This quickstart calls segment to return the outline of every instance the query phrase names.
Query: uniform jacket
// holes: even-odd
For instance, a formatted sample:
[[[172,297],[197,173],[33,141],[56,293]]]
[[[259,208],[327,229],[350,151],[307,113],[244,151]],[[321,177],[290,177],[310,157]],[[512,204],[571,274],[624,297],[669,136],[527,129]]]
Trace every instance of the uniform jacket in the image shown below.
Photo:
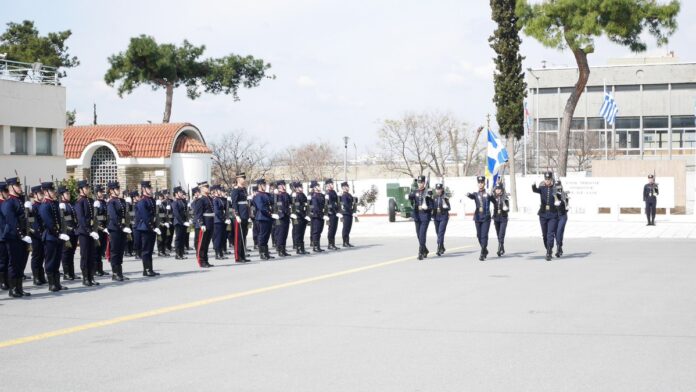
[[[343,192],[341,196],[341,213],[345,216],[352,216],[353,214],[354,206],[353,204],[354,200],[352,195],[348,192]]]
[[[173,222],[175,226],[176,225],[183,226],[186,221],[187,221],[186,212],[187,207],[185,199],[175,199],[171,205],[172,209]]]
[[[659,189],[657,185],[655,184],[647,184],[644,186],[643,193],[643,201],[648,201],[648,199],[656,199],[656,196],[659,195]]]
[[[196,229],[202,226],[206,226],[210,230],[214,224],[214,220],[213,201],[209,196],[200,196],[196,201],[193,206],[194,221]]]
[[[89,235],[93,230],[93,219],[95,219],[93,202],[92,199],[85,197],[79,197],[75,205],[75,213],[77,217],[77,228],[76,233],[79,235]]]
[[[231,206],[236,216],[239,216],[242,220],[246,220],[250,218],[250,211],[248,197],[246,189],[242,187],[237,187],[232,190],[231,197]]]
[[[484,191],[476,191],[478,192],[468,193],[467,197],[475,201],[475,210],[473,220],[477,222],[487,221],[491,219],[490,206],[492,202],[492,198],[489,194]]]
[[[509,201],[504,194],[497,196],[494,194],[490,196],[493,204],[494,209],[493,210],[493,216],[495,220],[499,220],[499,219],[508,217],[509,207]]]
[[[434,219],[438,221],[443,220],[447,220],[449,217],[449,213],[451,206],[448,198],[444,195],[438,196],[436,195],[433,200],[433,207]]]
[[[26,235],[25,231],[26,219],[23,203],[15,196],[10,195],[8,199],[4,201],[0,207],[4,216],[4,224],[2,228],[2,238],[4,241],[20,239]]]
[[[260,221],[268,221],[272,220],[272,215],[271,211],[272,207],[272,199],[268,193],[259,191],[252,199],[252,203],[255,209],[255,220]]]
[[[323,218],[326,201],[325,197],[322,193],[318,192],[314,192],[312,195],[310,205],[310,217],[315,219],[319,219]]]
[[[540,208],[537,215],[542,215],[548,212],[553,213],[557,213],[557,208],[555,204],[555,196],[556,194],[554,185],[547,186],[543,183],[540,187],[533,183],[532,188],[533,192],[540,194],[540,202],[541,200]]]
[[[330,191],[326,191],[325,200],[326,198],[326,205],[328,213],[328,215],[335,215],[339,210],[338,200],[338,196],[335,190],[328,190]]]
[[[148,196],[142,196],[140,200],[136,203],[135,208],[135,229],[139,231],[151,231],[155,229],[154,225],[156,209],[156,203],[154,199]]]
[[[46,198],[39,208],[39,213],[43,227],[42,239],[45,241],[59,241],[58,237],[61,232],[61,224],[59,202]]]
[[[433,204],[433,199],[431,194],[426,190],[419,190],[417,189],[409,194],[409,200],[411,204],[414,209],[413,217],[415,222],[425,222],[430,220],[432,216]],[[425,209],[422,208],[425,206]]]
[[[108,219],[107,220],[106,228],[111,231],[121,231],[125,226],[125,217],[127,213],[127,205],[124,199],[112,197],[106,205]]]

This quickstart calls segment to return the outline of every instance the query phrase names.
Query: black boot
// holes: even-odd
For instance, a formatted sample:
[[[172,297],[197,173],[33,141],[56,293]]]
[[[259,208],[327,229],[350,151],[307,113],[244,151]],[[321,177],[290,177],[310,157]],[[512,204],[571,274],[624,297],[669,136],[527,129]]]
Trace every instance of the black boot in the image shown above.
[[[351,248],[355,246],[350,243],[350,237],[348,236],[346,236],[345,242],[347,246],[347,247]]]
[[[423,247],[421,246],[419,246],[418,255],[418,260],[422,260],[424,259],[423,255],[424,251],[423,253]]]
[[[282,246],[282,252],[284,257],[286,257],[293,256],[287,252],[286,247],[287,246]]]
[[[90,270],[89,273],[89,279],[93,286],[97,286],[101,284],[95,280],[95,272],[94,270]]]
[[[425,247],[424,245],[423,250],[423,254],[424,258],[427,258],[429,253],[429,250],[426,245]]]
[[[120,265],[118,267],[118,275],[121,280],[126,281],[130,280],[129,278],[123,275],[123,267],[124,266]]]
[[[480,261],[484,261],[485,259],[484,248],[481,248],[481,250],[479,258]]]
[[[442,255],[441,250],[441,246],[442,245],[438,244],[436,254],[438,257]]]
[[[34,285],[39,286],[46,284],[47,282],[46,276],[44,272],[44,269],[40,267],[40,268],[37,269],[32,271]]]
[[[320,243],[320,241],[316,241],[314,251],[317,252],[324,252],[325,250],[321,248]]]
[[[504,243],[501,243],[500,245],[501,251],[501,255],[505,255],[505,252]]]
[[[264,246],[266,247],[264,248],[267,259],[275,259],[275,257],[271,256],[269,251],[269,247],[268,246]]]
[[[548,248],[547,250],[546,257],[546,261],[551,261],[552,259],[552,248]]]
[[[269,260],[269,258],[266,253],[264,249],[264,246],[260,246],[260,245],[258,246],[259,250],[259,255],[261,260]]]
[[[96,269],[93,274],[93,275],[100,276],[100,277],[105,275],[105,273],[103,269],[103,261],[99,261],[98,263],[97,261]]]
[[[0,289],[3,290],[9,290],[10,288],[9,275],[8,271],[6,271],[1,273],[0,280]]]
[[[89,276],[89,271],[85,270],[82,270],[82,284],[85,286],[89,286],[87,287],[93,286],[93,284],[90,279]]]
[[[563,254],[562,245],[558,245],[556,254],[554,255],[558,258],[560,258]]]
[[[311,254],[311,252],[305,250],[305,244],[303,243],[299,245],[300,253],[300,254],[305,255]]]
[[[9,291],[8,293],[10,298],[19,298],[23,297],[22,292],[17,290],[17,279],[9,279]],[[21,276],[19,280],[21,281]]]
[[[502,243],[499,243],[497,254],[498,257],[501,257],[503,253],[502,248]]]
[[[112,265],[112,272],[111,277],[112,281],[123,281],[123,278],[118,276],[118,266],[113,264]]]
[[[23,286],[24,276],[17,278],[16,282],[16,286],[15,291],[22,295],[26,297],[31,296],[31,293],[25,292],[24,293]]]

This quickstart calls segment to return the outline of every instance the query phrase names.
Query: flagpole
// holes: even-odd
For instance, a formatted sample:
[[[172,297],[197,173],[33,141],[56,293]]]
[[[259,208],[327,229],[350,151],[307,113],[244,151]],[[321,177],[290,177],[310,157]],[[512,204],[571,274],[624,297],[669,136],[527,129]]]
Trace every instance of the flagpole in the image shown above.
[[[608,160],[608,122],[605,118],[605,132],[604,136],[605,148],[605,160]],[[603,80],[604,88],[604,90],[605,96],[607,92],[606,87],[606,79]]]
[[[524,137],[524,171],[523,175],[526,176],[527,172],[527,134],[529,130],[529,119],[527,107],[527,103],[526,100],[523,104],[524,106],[523,111],[524,109],[524,130],[525,128]]]

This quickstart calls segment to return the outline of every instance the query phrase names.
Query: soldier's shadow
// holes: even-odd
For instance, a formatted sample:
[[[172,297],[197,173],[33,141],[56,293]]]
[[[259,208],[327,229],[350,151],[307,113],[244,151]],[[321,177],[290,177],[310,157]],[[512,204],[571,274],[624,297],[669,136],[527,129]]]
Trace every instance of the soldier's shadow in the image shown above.
[[[443,255],[438,257],[436,254],[428,255],[428,258],[438,259],[442,259],[457,258],[468,255],[478,253],[478,251],[456,251],[458,252],[448,253],[447,252]]]
[[[519,251],[517,252],[510,253],[506,253],[499,259],[513,258],[518,257],[516,258],[520,258],[530,254],[535,253],[534,251],[529,251],[523,252]]]
[[[558,259],[555,255],[555,251],[554,253],[552,261],[562,261],[566,259],[582,259],[586,258],[591,255],[592,255],[593,251],[589,251],[585,252],[567,253]],[[544,255],[539,255],[537,256],[532,256],[526,258],[529,260],[545,260],[546,256]],[[529,252],[532,253],[534,252]]]

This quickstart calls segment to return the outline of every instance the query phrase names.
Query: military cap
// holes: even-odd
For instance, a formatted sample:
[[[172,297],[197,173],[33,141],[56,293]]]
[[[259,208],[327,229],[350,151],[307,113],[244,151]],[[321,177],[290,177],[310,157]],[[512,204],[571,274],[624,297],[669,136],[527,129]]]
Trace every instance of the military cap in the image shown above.
[[[95,187],[97,192],[104,192],[105,190],[104,186],[102,185],[98,185]]]
[[[61,185],[57,187],[57,192],[61,194],[68,192],[68,191],[67,187]]]
[[[208,187],[209,185],[207,181],[197,182],[198,187]]]
[[[116,189],[120,189],[120,185],[118,181],[112,181],[107,183],[107,188],[110,190]]]
[[[345,181],[340,184],[342,188],[343,187],[347,187],[349,186],[348,182]]]
[[[177,186],[173,188],[173,193],[175,194],[179,192],[183,192],[183,189],[179,186]]]
[[[477,176],[477,183],[481,183],[485,182],[485,176]]]
[[[421,183],[426,181],[426,177],[422,175],[421,175],[416,178],[417,183],[418,182]]]
[[[140,194],[136,191],[131,191],[130,193],[130,197],[133,198],[140,196],[138,195]]]
[[[435,185],[435,189],[443,189],[443,185],[439,183]]]
[[[161,197],[162,195],[162,193],[160,191],[156,191],[154,194],[155,197]]]
[[[276,186],[285,186],[286,184],[285,180],[280,180],[276,181]]]
[[[167,195],[169,194],[169,190],[167,189],[162,189],[161,192],[163,195]]]
[[[258,179],[256,181],[257,186],[260,185],[264,185],[266,184],[266,180],[262,178]]]
[[[649,174],[648,177],[648,179],[653,179],[654,177],[654,175],[653,174]]]
[[[77,181],[77,186],[78,188],[82,188],[89,187],[89,184],[87,180],[81,180]]]
[[[310,182],[310,188],[314,188],[320,185],[318,183],[316,180],[314,180]]]
[[[142,181],[141,182],[140,184],[142,188],[151,188],[151,182],[146,180]]]
[[[41,184],[41,188],[44,190],[54,190],[54,183],[52,182],[42,182]]]
[[[200,189],[196,186],[195,188],[194,186],[191,190],[193,194],[201,192],[200,191]]]
[[[37,193],[42,191],[42,187],[39,185],[37,186],[32,186],[30,189],[31,193]]]
[[[236,173],[236,178],[242,178],[246,179],[246,176],[244,172],[238,172],[240,173]]]
[[[500,182],[496,184],[495,189],[499,189],[504,190],[504,186],[503,183]]]
[[[561,186],[562,184],[561,180],[557,180],[555,183],[556,186]]]
[[[544,178],[547,179],[553,179],[553,173],[550,171],[548,171],[544,173]]]
[[[329,178],[324,181],[324,182],[326,185],[331,184],[333,184],[333,179]]]
[[[258,186],[254,185],[251,187],[252,191],[253,192],[257,192],[258,190]]]
[[[10,178],[6,178],[5,182],[7,186],[14,185],[21,185],[18,177],[14,177]]]
[[[0,182],[0,191],[7,192],[8,190],[8,188],[6,182]]]
[[[221,186],[219,185],[212,185],[210,188],[211,192],[212,191],[220,190],[221,188]]]

